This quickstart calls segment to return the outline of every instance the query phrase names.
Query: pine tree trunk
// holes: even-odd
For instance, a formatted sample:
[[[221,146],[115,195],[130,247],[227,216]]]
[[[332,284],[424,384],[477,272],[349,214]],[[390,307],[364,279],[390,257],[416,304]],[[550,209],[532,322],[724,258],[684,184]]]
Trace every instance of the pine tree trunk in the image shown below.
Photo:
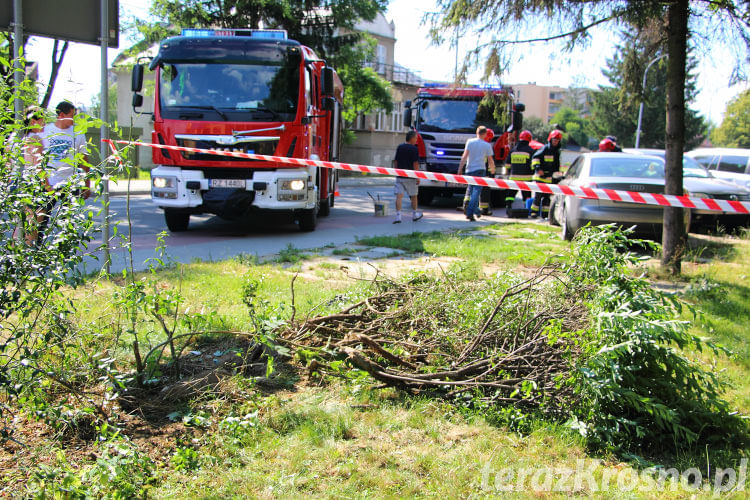
[[[666,149],[665,194],[683,195],[683,169],[682,160],[685,141],[685,87],[689,6],[688,0],[671,1],[668,6],[666,24],[668,56],[667,69],[666,122]],[[662,245],[662,268],[671,275],[679,275],[681,270],[681,261],[687,240],[683,208],[669,207],[664,210]]]

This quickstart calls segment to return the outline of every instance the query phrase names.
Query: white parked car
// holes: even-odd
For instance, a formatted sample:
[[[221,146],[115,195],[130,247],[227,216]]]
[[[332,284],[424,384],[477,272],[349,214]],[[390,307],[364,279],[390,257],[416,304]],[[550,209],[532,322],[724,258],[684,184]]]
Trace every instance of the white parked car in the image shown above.
[[[701,148],[685,153],[685,155],[694,159],[710,170],[716,177],[728,180],[746,188],[750,188],[750,149],[720,148]]]

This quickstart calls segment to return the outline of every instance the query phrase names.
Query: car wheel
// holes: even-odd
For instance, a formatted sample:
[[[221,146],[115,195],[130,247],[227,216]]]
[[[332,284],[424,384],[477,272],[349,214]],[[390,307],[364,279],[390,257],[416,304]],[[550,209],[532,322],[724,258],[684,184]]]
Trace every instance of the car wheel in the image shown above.
[[[183,212],[167,209],[164,210],[165,221],[168,228],[171,232],[181,232],[186,231],[189,225],[190,214]]]
[[[563,240],[567,241],[571,241],[574,235],[574,231],[570,228],[568,218],[567,210],[564,203],[562,209],[562,215],[560,223],[561,227],[561,235]]]
[[[559,221],[558,221],[555,213],[557,205],[556,201],[553,199],[550,203],[548,215],[548,221],[550,225],[555,226],[560,225]]]

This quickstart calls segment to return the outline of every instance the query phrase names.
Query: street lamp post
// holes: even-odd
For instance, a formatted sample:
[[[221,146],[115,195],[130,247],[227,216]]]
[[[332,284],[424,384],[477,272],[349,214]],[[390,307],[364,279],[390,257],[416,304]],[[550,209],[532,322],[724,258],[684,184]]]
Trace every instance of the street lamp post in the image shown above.
[[[640,103],[635,141],[635,148],[638,149],[639,147],[641,131],[641,127],[643,110],[644,106],[645,90],[647,74],[649,69],[654,63],[667,56],[667,54],[664,54],[655,58],[649,62],[644,72],[642,87],[643,96]]]

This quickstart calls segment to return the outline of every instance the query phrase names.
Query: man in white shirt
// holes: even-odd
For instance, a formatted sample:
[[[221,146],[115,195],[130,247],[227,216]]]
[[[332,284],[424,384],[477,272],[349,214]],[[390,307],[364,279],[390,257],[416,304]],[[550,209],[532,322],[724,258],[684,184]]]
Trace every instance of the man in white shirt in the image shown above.
[[[42,142],[43,156],[47,162],[47,166],[51,171],[48,176],[47,181],[51,190],[56,191],[45,206],[40,209],[40,221],[38,229],[37,245],[41,244],[50,220],[50,215],[54,206],[61,199],[59,191],[65,184],[77,171],[79,167],[84,171],[88,173],[85,136],[75,133],[74,120],[77,111],[74,105],[67,101],[61,101],[56,108],[57,117],[55,122],[47,124],[39,135]],[[77,194],[82,198],[87,199],[90,194],[88,178],[85,182],[86,188]],[[82,156],[78,156],[79,152]]]
[[[467,140],[463,154],[459,164],[458,175],[461,175],[465,165],[468,176],[476,176],[480,177],[486,175],[485,164],[489,163],[490,173],[495,174],[494,155],[491,144],[486,141],[487,127],[481,126],[476,129],[476,137],[471,139]],[[475,217],[480,217],[479,202],[479,197],[481,192],[482,186],[470,185],[470,197],[465,213],[467,220],[474,221]]]
[[[44,151],[48,161],[48,166],[52,171],[48,178],[49,185],[54,189],[59,187],[76,173],[79,160],[76,156],[79,152],[84,155],[80,167],[88,173],[89,168],[85,165],[86,159],[86,141],[84,135],[75,133],[74,118],[77,111],[74,105],[66,100],[58,104],[56,108],[57,118],[55,122],[47,124],[40,135]],[[84,199],[88,198],[90,190],[86,189],[80,194]]]

